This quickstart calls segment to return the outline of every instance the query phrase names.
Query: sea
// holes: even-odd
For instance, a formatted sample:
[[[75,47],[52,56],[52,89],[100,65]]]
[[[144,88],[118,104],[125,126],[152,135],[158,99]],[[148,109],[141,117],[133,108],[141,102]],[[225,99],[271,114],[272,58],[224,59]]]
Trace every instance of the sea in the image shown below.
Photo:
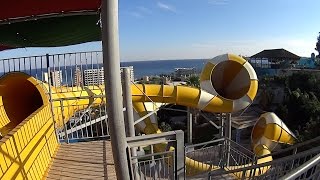
[[[159,60],[145,61],[141,61],[121,62],[119,66],[124,67],[133,66],[134,72],[134,79],[140,79],[144,76],[172,75],[176,68],[195,68],[196,72],[200,73],[206,62],[206,60],[202,59],[182,59],[180,60]],[[44,65],[39,67],[34,65],[32,66],[29,64],[24,67],[15,63],[15,64],[8,66],[7,64],[5,68],[1,67],[6,65],[0,64],[0,76],[1,76],[8,72],[15,71],[19,71],[24,72],[38,79],[43,81],[45,77],[44,74],[47,73],[47,67]],[[62,71],[62,84],[67,84],[72,86],[74,78],[74,73],[77,65],[68,65],[70,66],[50,67],[52,71]],[[83,65],[81,67],[82,72],[86,69],[94,69],[104,67],[101,63],[97,64],[93,64]]]
[[[185,60],[165,60],[145,61],[139,61],[125,62],[121,62],[121,67],[132,66],[133,66],[135,79],[138,79],[143,77],[144,76],[155,76],[164,74],[167,75],[174,73],[176,67],[177,68],[195,68],[197,72],[201,72],[203,67],[204,67],[206,60],[202,59],[189,59]]]

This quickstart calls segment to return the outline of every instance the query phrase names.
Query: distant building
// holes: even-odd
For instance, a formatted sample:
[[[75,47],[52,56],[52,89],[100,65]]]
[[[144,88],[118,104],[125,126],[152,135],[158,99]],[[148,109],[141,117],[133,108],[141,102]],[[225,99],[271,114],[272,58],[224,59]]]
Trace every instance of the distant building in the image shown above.
[[[149,76],[143,76],[143,81],[148,82],[149,82]]]
[[[284,49],[267,49],[269,50],[264,50],[250,57],[250,60],[249,60],[253,67],[258,68],[264,68],[281,69],[290,68],[294,66],[301,57],[288,51]]]
[[[62,82],[62,71],[53,71],[51,72],[50,73],[51,80],[50,83],[51,85],[56,87],[61,86]],[[44,73],[44,81],[48,83],[49,83],[49,78],[48,73]]]
[[[188,76],[195,74],[196,74],[196,68],[175,68],[175,77]]]
[[[82,86],[83,84],[83,80],[82,75],[83,77],[81,69],[78,67],[76,67],[74,74],[74,86]]]
[[[95,85],[99,85],[104,84],[104,71],[103,67],[99,69],[88,69],[84,70],[83,77],[84,75],[84,83],[86,86]]]
[[[133,83],[134,81],[134,71],[133,66],[129,66],[125,68],[129,68],[130,70],[130,78]],[[122,76],[123,68],[124,68],[126,67],[121,67],[120,72],[121,70],[121,78]]]

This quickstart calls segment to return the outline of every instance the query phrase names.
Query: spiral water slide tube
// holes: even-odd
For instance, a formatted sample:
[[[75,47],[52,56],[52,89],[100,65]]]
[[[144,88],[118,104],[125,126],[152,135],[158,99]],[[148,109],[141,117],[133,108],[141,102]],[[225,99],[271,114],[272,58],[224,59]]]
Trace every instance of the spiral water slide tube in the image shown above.
[[[132,85],[132,98],[135,110],[142,116],[146,114],[144,103],[149,102],[172,103],[200,109],[201,110],[211,112],[234,112],[246,108],[253,100],[256,94],[258,86],[258,81],[255,72],[249,63],[242,58],[238,56],[230,54],[225,54],[214,58],[208,61],[201,75],[201,89],[197,88],[182,86],[152,85]],[[47,84],[41,82],[30,76],[23,73],[14,72],[4,75],[0,80],[0,131],[3,137],[9,132],[19,125],[23,127],[20,123],[28,117],[35,114],[40,107],[49,104],[49,89]],[[56,126],[61,127],[76,111],[105,102],[106,100],[102,98],[94,98],[93,95],[104,95],[104,86],[92,86],[87,88],[73,87],[72,90],[64,87],[58,88],[52,88],[53,113],[46,113],[45,116],[49,117],[53,116]],[[278,120],[273,122],[273,116],[265,116],[265,120],[257,124],[258,130],[253,131],[253,139],[256,143],[254,151],[259,157],[270,153],[269,140],[276,142],[281,142],[278,136],[279,132],[283,132],[282,124]],[[214,166],[186,158],[186,162],[187,172],[191,173],[190,169],[204,172],[210,170],[218,169],[219,167]],[[161,133],[156,122],[150,120],[150,118],[146,118],[144,121],[136,125],[136,128],[147,134],[157,133]],[[161,144],[155,147],[155,151],[163,151],[166,145]],[[260,163],[271,161],[273,157],[266,157],[257,161]],[[291,138],[287,134],[289,141],[282,142],[292,142]],[[62,101],[54,101],[58,99],[65,99]],[[285,133],[279,133],[282,138]],[[287,129],[288,134],[291,134]],[[270,123],[275,125],[269,125]]]

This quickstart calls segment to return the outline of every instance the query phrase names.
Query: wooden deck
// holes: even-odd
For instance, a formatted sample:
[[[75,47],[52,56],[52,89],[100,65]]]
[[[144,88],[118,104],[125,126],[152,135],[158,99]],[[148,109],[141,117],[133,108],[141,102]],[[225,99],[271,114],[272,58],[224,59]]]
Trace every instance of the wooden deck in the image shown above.
[[[61,144],[56,156],[54,159],[46,177],[46,179],[51,180],[60,180],[83,179],[98,179],[116,179],[116,176],[112,154],[111,145],[110,141],[93,141],[91,142],[84,142],[68,144]]]

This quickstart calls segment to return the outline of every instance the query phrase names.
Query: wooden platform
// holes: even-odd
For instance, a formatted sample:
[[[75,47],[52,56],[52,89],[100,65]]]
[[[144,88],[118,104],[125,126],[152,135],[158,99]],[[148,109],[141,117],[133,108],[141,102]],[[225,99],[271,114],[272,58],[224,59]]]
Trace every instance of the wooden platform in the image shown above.
[[[58,180],[81,179],[93,179],[97,180],[102,179],[116,179],[116,176],[114,166],[110,141],[93,141],[91,142],[85,142],[66,144],[61,144],[57,154],[47,174],[46,179],[51,180]]]

